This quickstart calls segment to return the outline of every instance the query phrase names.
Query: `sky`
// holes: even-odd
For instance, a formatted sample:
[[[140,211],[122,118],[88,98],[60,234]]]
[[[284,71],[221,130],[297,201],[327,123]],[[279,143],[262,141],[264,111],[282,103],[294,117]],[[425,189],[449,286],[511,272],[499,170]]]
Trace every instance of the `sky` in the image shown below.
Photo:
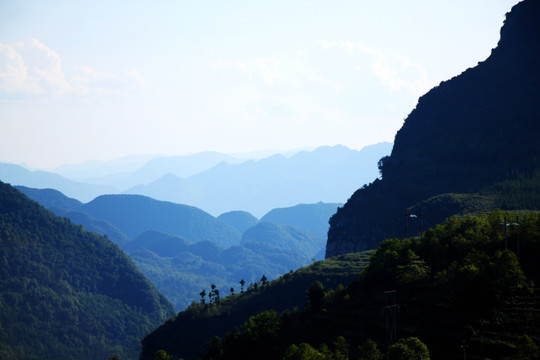
[[[200,1],[166,0],[152,1],[0,0],[0,162],[23,163],[36,168],[45,169],[92,160],[109,160],[132,154],[190,154],[202,151],[216,151],[229,154],[276,149],[280,150],[340,144],[356,149],[383,141],[393,142],[395,134],[420,97],[430,89],[486,59],[498,41],[505,15],[519,0],[458,0],[448,1],[414,0],[349,1],[345,0]]]

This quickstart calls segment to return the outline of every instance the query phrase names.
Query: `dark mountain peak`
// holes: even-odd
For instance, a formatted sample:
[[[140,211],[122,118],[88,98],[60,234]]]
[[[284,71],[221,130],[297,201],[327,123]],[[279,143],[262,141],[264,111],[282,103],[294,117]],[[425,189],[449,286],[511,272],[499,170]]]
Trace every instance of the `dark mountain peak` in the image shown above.
[[[383,162],[383,179],[392,181],[419,183],[417,176],[423,171],[412,172],[411,167],[428,171],[445,164],[444,169],[434,176],[444,182],[452,181],[455,185],[453,191],[469,190],[474,182],[473,189],[492,181],[494,176],[501,177],[512,168],[525,168],[529,166],[528,160],[537,150],[537,140],[540,133],[538,104],[540,96],[537,90],[540,80],[540,68],[536,65],[540,57],[540,26],[530,24],[540,17],[540,7],[538,1],[532,0],[517,4],[507,16],[507,20],[503,26],[500,44],[486,61],[441,84],[420,98],[417,106],[407,118],[403,126],[396,135],[392,155]],[[438,185],[434,183],[426,187],[426,193],[435,193]],[[467,170],[467,177],[456,174],[458,169]],[[535,61],[523,61],[525,52],[527,58]]]
[[[512,49],[517,57],[527,57],[534,54],[540,47],[540,28],[539,24],[540,10],[540,2],[536,0],[525,0],[515,5],[510,12],[506,14],[506,18],[500,32],[501,36],[497,48],[492,52],[497,53]]]
[[[332,218],[328,237],[327,256],[374,247],[385,238],[405,235],[404,209],[413,208],[419,203],[435,196],[452,193],[453,202],[461,202],[463,198],[456,199],[456,194],[472,194],[484,191],[495,184],[516,176],[527,177],[534,176],[540,157],[538,142],[540,135],[540,92],[540,68],[537,64],[540,59],[540,26],[536,23],[540,16],[540,1],[527,0],[515,6],[506,18],[498,46],[486,60],[434,88],[420,98],[417,105],[396,135],[391,155],[383,158],[378,162],[383,178],[355,192],[344,207]],[[424,225],[434,225],[445,217],[453,214],[440,201],[440,209],[432,208],[434,212]],[[483,201],[481,197],[472,197],[462,203],[463,209],[479,208],[469,204],[471,198],[496,206],[498,201]]]

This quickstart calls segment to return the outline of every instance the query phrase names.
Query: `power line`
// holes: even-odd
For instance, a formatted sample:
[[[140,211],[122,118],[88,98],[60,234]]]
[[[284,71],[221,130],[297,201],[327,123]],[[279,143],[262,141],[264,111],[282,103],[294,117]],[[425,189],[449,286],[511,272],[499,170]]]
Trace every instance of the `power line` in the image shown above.
[[[400,305],[396,303],[396,290],[390,290],[384,292],[386,299],[386,305],[382,307],[382,314],[385,318],[386,334],[387,346],[388,348],[397,341],[397,314],[400,309]]]

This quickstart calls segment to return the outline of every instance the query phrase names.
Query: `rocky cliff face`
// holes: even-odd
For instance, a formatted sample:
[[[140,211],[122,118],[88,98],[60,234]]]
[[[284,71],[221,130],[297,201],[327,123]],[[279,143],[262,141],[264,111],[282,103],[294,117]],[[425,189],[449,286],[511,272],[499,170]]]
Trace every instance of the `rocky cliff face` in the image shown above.
[[[483,195],[492,184],[517,176],[530,177],[540,165],[540,28],[540,0],[526,0],[516,5],[507,15],[498,45],[487,60],[434,88],[420,98],[418,103],[396,135],[391,155],[381,160],[382,179],[356,191],[349,200],[330,220],[326,257],[372,248],[385,238],[416,235],[419,231],[444,220],[447,216],[468,211],[488,210],[498,204],[492,198]],[[420,219],[420,208],[424,211]]]

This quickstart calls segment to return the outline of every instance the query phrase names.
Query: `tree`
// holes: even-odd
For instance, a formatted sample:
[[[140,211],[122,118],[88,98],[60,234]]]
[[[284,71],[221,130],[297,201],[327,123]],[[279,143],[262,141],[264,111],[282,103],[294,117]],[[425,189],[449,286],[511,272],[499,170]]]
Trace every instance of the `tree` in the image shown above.
[[[324,307],[325,291],[324,285],[319,281],[314,281],[311,285],[307,291],[308,299],[308,307],[314,312],[320,311]]]
[[[241,293],[245,292],[244,291],[245,280],[241,279],[240,281],[241,289]]]
[[[167,351],[162,350],[158,350],[155,354],[153,360],[171,360],[172,358],[173,357],[166,352]]]
[[[383,176],[384,174],[384,166],[387,161],[390,160],[390,156],[386,156],[382,158],[378,161],[378,169],[382,179]]]
[[[517,339],[517,343],[515,345],[515,353],[507,359],[511,360],[515,360],[519,359],[521,360],[538,359],[539,351],[538,347],[534,341],[527,335],[522,335]]]
[[[231,287],[230,290],[231,296],[234,296],[234,291],[235,291],[233,287]]]
[[[205,302],[205,298],[206,294],[205,290],[202,290],[199,295],[201,296],[201,304],[204,304]]]
[[[210,303],[214,303],[215,301],[215,297],[216,285],[214,284],[211,285],[211,290],[209,294],[208,295],[209,301]]]
[[[288,347],[285,353],[283,360],[325,360],[326,357],[310,345],[306,343],[302,343],[298,345],[294,344]]]
[[[379,350],[377,345],[376,342],[371,339],[367,339],[362,345],[358,347],[359,353],[359,360],[381,360],[383,359],[383,355],[380,350]]]
[[[421,341],[415,337],[411,337],[399,340],[389,348],[388,353],[388,360],[416,360],[420,359],[425,360],[430,360],[429,353],[427,346]]]
[[[396,276],[399,283],[403,285],[408,285],[417,284],[428,279],[431,271],[428,265],[412,250],[408,248],[407,253],[407,265],[397,265],[397,272]]]
[[[332,343],[334,350],[334,357],[338,359],[345,358],[343,359],[348,359],[349,345],[346,340],[343,336],[338,336]]]
[[[268,282],[267,278],[263,273],[263,276],[262,276],[260,281],[263,287],[264,286],[268,283]]]

